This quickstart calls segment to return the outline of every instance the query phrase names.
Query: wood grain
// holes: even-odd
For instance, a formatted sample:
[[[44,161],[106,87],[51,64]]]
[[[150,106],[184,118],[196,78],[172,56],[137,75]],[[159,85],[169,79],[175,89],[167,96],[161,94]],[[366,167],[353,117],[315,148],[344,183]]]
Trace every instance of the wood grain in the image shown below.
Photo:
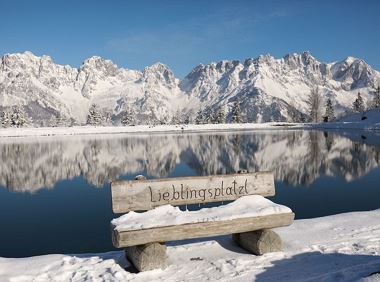
[[[111,184],[112,202],[113,213],[125,213],[130,211],[149,210],[161,205],[170,204],[176,206],[181,205],[203,203],[226,201],[231,201],[243,196],[252,195],[273,196],[275,193],[273,173],[268,172],[258,172],[254,173],[222,175],[195,177],[186,177],[150,180],[113,181]]]
[[[253,254],[258,255],[262,255],[266,253],[272,252],[281,251],[282,247],[282,241],[280,237],[277,233],[272,230],[268,229],[259,230],[241,233],[233,234],[234,241],[244,249]]]
[[[189,224],[177,225],[139,230],[127,231],[119,232],[112,227],[112,240],[115,247],[119,248],[150,243],[153,242],[163,242],[195,238],[215,236],[247,232],[257,230],[291,225],[294,218],[294,213],[285,213],[283,214],[276,214],[265,216],[235,219],[231,220],[195,223]]]

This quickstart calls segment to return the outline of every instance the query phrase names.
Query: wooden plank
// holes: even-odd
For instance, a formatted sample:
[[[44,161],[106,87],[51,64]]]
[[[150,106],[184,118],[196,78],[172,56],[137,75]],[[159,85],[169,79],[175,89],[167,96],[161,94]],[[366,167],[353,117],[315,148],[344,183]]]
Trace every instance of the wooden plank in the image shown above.
[[[111,183],[112,203],[113,213],[124,213],[129,211],[144,210],[149,210],[155,207],[167,204],[176,205],[216,202],[234,200],[240,197],[248,195],[253,195],[272,196],[275,194],[273,173],[268,172],[258,172],[254,173],[222,175],[195,177],[186,177],[150,180],[142,180],[114,181]]]
[[[291,224],[294,218],[294,213],[286,213],[282,214],[275,214],[266,216],[234,219],[233,220],[204,222],[169,226],[139,230],[127,231],[119,232],[112,227],[112,240],[115,247],[119,248],[150,243],[153,242],[162,242],[187,239],[205,237],[224,235],[236,233],[240,233],[283,226],[287,226]]]

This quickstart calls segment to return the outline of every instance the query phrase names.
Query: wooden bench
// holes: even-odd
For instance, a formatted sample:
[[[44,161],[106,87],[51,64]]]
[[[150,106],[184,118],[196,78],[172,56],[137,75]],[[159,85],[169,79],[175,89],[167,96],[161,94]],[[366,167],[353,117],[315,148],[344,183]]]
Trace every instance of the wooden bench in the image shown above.
[[[113,213],[128,213],[111,221],[112,237],[113,245],[118,248],[126,248],[127,257],[139,271],[166,267],[166,249],[165,242],[170,241],[232,234],[235,242],[248,251],[257,255],[273,251],[280,251],[282,244],[281,239],[271,228],[290,225],[295,217],[289,208],[274,203],[264,197],[275,195],[274,180],[272,173],[266,172],[259,172],[197,177],[185,177],[165,179],[147,180],[142,176],[130,181],[115,181],[111,182],[112,202]],[[196,211],[181,211],[173,206],[215,202],[234,201],[225,205],[212,208],[206,208]],[[134,211],[147,211],[142,213],[138,213]]]

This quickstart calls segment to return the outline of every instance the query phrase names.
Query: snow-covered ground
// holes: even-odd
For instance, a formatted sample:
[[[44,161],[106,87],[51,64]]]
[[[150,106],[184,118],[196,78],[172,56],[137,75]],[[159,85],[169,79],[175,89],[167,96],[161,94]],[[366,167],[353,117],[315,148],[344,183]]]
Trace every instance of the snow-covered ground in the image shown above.
[[[291,123],[281,122],[259,123],[225,124],[207,124],[197,125],[193,124],[185,125],[162,125],[152,126],[148,125],[128,126],[87,126],[65,127],[51,127],[29,128],[0,128],[0,137],[19,137],[42,136],[82,135],[103,134],[118,134],[129,133],[133,134],[150,133],[167,133],[190,132],[216,132],[252,130],[269,129],[311,129],[315,128],[322,129],[352,129],[375,130],[380,130],[380,109],[375,109],[364,113],[367,119],[362,120],[362,114],[356,114],[348,116],[336,122],[320,123]]]
[[[14,282],[33,281],[380,281],[380,209],[375,211],[349,213],[313,219],[297,220],[290,226],[276,229],[284,241],[284,251],[272,253],[261,256],[255,256],[247,253],[235,245],[229,236],[210,239],[195,240],[184,243],[178,242],[170,244],[168,248],[169,266],[163,270],[154,270],[136,274],[128,271],[130,266],[123,256],[123,251],[119,251],[102,254],[61,255],[48,255],[36,257],[15,259],[5,258],[0,258],[0,281],[10,281]]]
[[[151,126],[145,125],[122,127],[115,126],[103,127],[86,126],[70,127],[57,127],[35,128],[6,128],[0,129],[0,138],[9,137],[22,137],[45,136],[61,136],[84,135],[107,134],[125,134],[162,133],[191,133],[195,132],[199,133],[206,132],[222,132],[241,131],[262,130],[305,129],[323,128],[330,129],[353,129],[376,130],[380,130],[380,123],[358,122],[336,122],[334,123],[312,124],[278,123],[264,123],[254,124],[250,123],[238,124],[215,124],[193,125],[167,125]]]
[[[341,129],[353,129],[376,130],[380,130],[380,107],[363,113],[358,113],[346,116],[342,118],[335,122],[322,123],[316,124],[305,124],[304,126],[307,128],[311,127],[312,128]]]
[[[110,134],[137,133],[165,133],[188,132],[209,132],[216,131],[220,132],[225,131],[234,131],[262,129],[272,129],[287,128],[295,126],[297,124],[287,123],[260,123],[256,124],[250,123],[245,123],[243,124],[209,124],[197,125],[193,124],[187,125],[163,125],[151,126],[147,125],[129,126],[121,127],[123,126],[97,126],[56,127],[34,128],[0,128],[0,137],[19,137],[42,136],[74,135]]]

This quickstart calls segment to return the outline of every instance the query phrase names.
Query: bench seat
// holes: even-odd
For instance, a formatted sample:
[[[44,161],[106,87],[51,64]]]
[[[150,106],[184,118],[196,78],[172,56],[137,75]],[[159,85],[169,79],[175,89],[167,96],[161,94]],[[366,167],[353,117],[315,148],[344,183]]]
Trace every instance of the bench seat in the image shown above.
[[[114,246],[119,248],[139,245],[157,242],[162,242],[195,238],[215,236],[239,233],[290,225],[294,218],[294,214],[288,207],[277,204],[259,195],[252,195],[242,197],[226,205],[212,208],[204,208],[197,211],[181,211],[178,207],[174,207],[170,205],[161,206],[143,213],[130,212],[111,221],[112,231],[112,237]]]

